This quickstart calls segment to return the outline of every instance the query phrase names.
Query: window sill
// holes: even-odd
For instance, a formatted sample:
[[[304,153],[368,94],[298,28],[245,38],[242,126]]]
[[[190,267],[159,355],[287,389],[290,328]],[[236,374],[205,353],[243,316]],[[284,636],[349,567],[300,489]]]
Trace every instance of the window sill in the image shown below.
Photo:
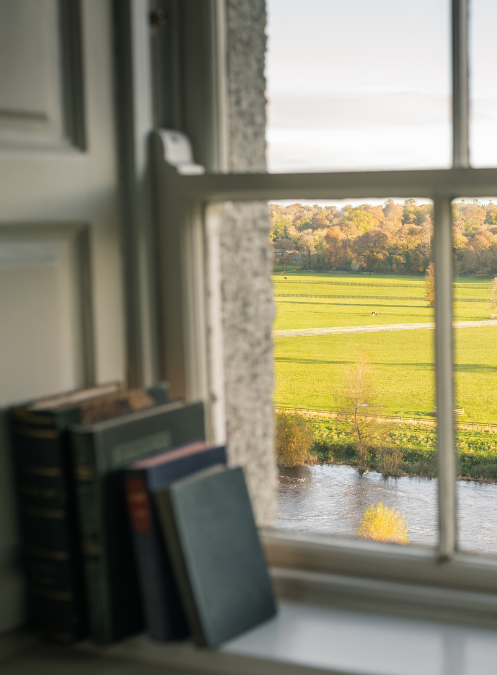
[[[372,543],[339,538],[265,531],[262,535],[280,607],[276,618],[227,643],[217,650],[197,650],[190,643],[164,644],[149,641],[144,634],[104,649],[85,643],[71,648],[61,649],[18,640],[17,650],[11,636],[7,650],[0,640],[0,660],[5,660],[1,675],[102,675],[118,668],[123,675],[153,675],[164,672],[215,675],[245,675],[256,672],[261,675],[306,674],[319,672],[357,674],[410,675],[415,673],[463,675],[493,673],[497,659],[497,619],[496,566],[493,560],[458,553],[450,562],[439,563],[434,550]]]
[[[429,594],[446,593],[451,602],[458,596],[450,591],[469,595],[461,595],[461,599],[466,605],[472,593],[476,602],[475,608],[479,614],[484,606],[477,603],[483,599],[497,616],[497,581],[497,557],[457,552],[449,559],[441,560],[436,549],[373,542],[328,535],[319,535],[308,533],[292,533],[274,530],[262,530],[261,535],[268,562],[271,567],[284,569],[289,577],[292,570],[305,572],[331,576],[338,575],[350,579],[350,588],[357,578],[370,582],[374,588],[382,588],[377,582],[385,582],[391,590],[389,594],[395,595],[394,589],[398,583],[407,588],[429,587]],[[412,596],[414,601],[418,592]]]
[[[38,645],[3,664],[2,675],[106,675],[117,671],[122,675],[157,675],[164,672],[215,675],[248,675],[255,672],[261,675],[310,675],[317,672],[355,675],[446,675],[484,675],[494,673],[497,660],[497,643],[494,630],[355,612],[283,602],[276,618],[231,641],[216,651],[196,650],[189,644],[162,645],[150,642],[144,635],[102,650],[88,645],[65,649]]]

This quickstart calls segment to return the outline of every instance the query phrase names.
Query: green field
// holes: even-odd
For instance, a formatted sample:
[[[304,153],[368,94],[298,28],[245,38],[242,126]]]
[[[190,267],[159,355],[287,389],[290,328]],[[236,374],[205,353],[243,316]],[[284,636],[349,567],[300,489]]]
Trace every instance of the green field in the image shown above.
[[[361,353],[369,354],[373,365],[377,405],[381,406],[381,415],[429,421],[435,421],[434,408],[434,330],[429,330],[275,338],[274,343],[276,380],[275,405],[308,409],[335,410],[340,406],[339,398],[348,364],[354,363]],[[346,294],[362,296],[358,299],[291,298],[276,297],[275,329],[352,326],[382,324],[428,323],[434,321],[434,312],[424,300],[379,300],[361,299],[367,295],[385,295],[399,297],[424,296],[424,281],[418,277],[377,277],[361,275],[336,275],[289,273],[285,282],[279,274],[273,276],[275,293],[326,294]],[[465,409],[464,417],[458,418],[458,422],[482,425],[497,424],[497,327],[455,329],[455,360],[456,407]],[[489,279],[456,278],[455,297],[487,299],[490,285]],[[489,302],[454,302],[454,320],[481,320],[490,319]],[[494,454],[494,442],[479,436],[480,431],[467,431],[483,455]],[[417,429],[404,433],[416,440],[416,449],[428,453],[428,446],[422,442]],[[338,423],[322,422],[333,436]],[[331,445],[346,448],[345,437],[339,442],[335,439]],[[464,453],[471,454],[471,442],[465,439]],[[373,310],[377,312],[376,318],[370,314]],[[464,446],[461,435],[460,450]],[[492,435],[497,447],[497,436]]]
[[[361,298],[276,297],[277,312],[274,326],[274,330],[341,326],[355,326],[379,324],[412,323],[426,323],[434,321],[434,311],[424,299],[424,280],[419,277],[409,277],[350,275],[336,275],[288,273],[285,280],[281,274],[273,275],[274,291],[277,297],[286,294],[311,295],[353,295]],[[488,299],[490,284],[489,279],[470,278],[456,278],[454,285],[454,319],[464,321],[490,319]],[[461,302],[460,298],[482,300],[478,302]],[[381,296],[382,299],[373,299],[366,296]],[[377,316],[372,318],[371,311],[377,311]]]

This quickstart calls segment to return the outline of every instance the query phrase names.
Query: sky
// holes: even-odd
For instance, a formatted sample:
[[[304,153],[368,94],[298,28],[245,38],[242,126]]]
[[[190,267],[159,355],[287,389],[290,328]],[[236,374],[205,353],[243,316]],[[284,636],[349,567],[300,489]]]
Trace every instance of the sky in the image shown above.
[[[268,162],[270,171],[304,171],[425,168],[447,168],[451,163],[450,89],[450,0],[313,0],[267,0],[268,18],[267,90],[268,104]],[[470,21],[471,39],[471,159],[474,166],[497,165],[497,98],[492,75],[497,68],[497,43],[494,34],[497,23],[497,0],[472,0]]]

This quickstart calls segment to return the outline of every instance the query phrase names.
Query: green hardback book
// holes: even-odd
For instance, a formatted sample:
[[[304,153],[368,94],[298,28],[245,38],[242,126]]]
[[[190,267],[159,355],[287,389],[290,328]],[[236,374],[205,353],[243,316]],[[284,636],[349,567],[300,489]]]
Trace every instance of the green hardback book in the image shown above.
[[[273,591],[253,515],[242,468],[226,470],[219,465],[176,482],[166,488],[155,492],[155,500],[186,614],[194,640],[198,646],[214,647],[275,615],[276,607]]]
[[[79,551],[80,543],[68,426],[76,422],[100,419],[165,402],[168,398],[168,385],[161,384],[149,389],[123,390],[121,383],[112,383],[40,399],[12,408],[9,413],[14,463],[16,469],[24,567],[26,574],[29,619],[31,627],[44,638],[52,641],[68,643],[87,636],[87,619],[83,569]]]
[[[133,462],[159,453],[184,443],[205,438],[203,403],[174,402],[125,416],[118,419],[71,427],[74,470],[76,479],[77,504],[82,531],[82,548],[88,597],[90,637],[99,644],[110,644],[144,629],[144,621],[125,498],[123,469]]]

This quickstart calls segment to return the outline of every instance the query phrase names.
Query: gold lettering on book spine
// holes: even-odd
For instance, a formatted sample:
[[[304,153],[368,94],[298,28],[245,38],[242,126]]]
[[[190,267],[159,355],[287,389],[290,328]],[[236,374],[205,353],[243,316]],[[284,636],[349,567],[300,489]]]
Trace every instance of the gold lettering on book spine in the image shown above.
[[[99,542],[87,535],[82,538],[82,548],[83,554],[92,557],[98,556],[102,555],[102,548]]]
[[[54,489],[45,488],[41,488],[37,486],[33,486],[28,484],[22,484],[20,490],[22,494],[31,497],[43,499],[54,499],[58,496],[58,491]]]
[[[44,589],[34,589],[32,588],[28,590],[31,593],[38,596],[56,600],[63,601],[67,602],[73,600],[73,594],[69,592],[55,591],[48,590]]]
[[[62,475],[62,471],[60,467],[44,467],[29,465],[20,465],[19,470],[23,473],[42,476],[47,477],[59,477]]]
[[[69,643],[73,641],[74,637],[72,634],[68,633],[49,631],[40,631],[38,634],[42,637],[48,640],[55,641],[63,643]]]
[[[32,546],[28,546],[26,549],[26,553],[31,556],[52,560],[61,561],[66,561],[70,560],[70,552],[62,550],[50,550]]]
[[[40,429],[25,427],[14,427],[13,432],[14,435],[24,436],[37,438],[48,439],[57,439],[59,436],[59,432],[56,430]]]
[[[13,418],[17,420],[33,424],[38,424],[40,425],[53,427],[55,426],[55,422],[54,418],[47,415],[43,415],[31,412],[23,408],[13,408],[10,413]]]
[[[94,480],[96,476],[94,467],[90,465],[77,465],[75,468],[75,477],[77,481],[85,482]]]
[[[63,519],[66,515],[65,510],[59,509],[48,509],[33,507],[23,506],[22,510],[24,513],[38,517],[52,519]]]

